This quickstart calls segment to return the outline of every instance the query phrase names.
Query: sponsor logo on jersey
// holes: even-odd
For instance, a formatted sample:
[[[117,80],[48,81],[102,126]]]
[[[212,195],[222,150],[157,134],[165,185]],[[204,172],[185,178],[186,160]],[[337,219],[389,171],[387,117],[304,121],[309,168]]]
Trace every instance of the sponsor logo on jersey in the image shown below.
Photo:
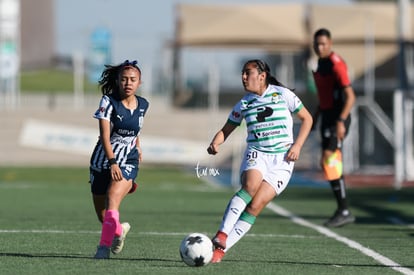
[[[121,137],[116,138],[112,139],[112,142],[115,143],[126,145],[129,145],[130,142],[127,140],[125,140]]]
[[[131,136],[135,135],[135,131],[133,130],[122,129],[118,129],[117,132],[118,133],[122,135],[126,135]]]
[[[232,115],[234,118],[239,118],[240,117],[240,113],[239,113],[235,111],[234,112],[233,110]]]
[[[260,135],[263,137],[271,136],[272,135],[276,135],[280,134],[280,130],[274,130],[272,131],[264,132]]]
[[[256,139],[263,138],[270,136],[272,136],[280,134],[280,130],[271,130],[273,131],[259,132],[252,131],[252,133]]]

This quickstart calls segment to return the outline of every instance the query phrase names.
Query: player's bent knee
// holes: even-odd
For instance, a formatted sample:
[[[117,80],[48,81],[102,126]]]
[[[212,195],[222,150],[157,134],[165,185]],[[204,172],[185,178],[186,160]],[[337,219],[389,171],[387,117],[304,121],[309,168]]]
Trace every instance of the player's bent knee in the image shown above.
[[[258,216],[265,206],[265,204],[264,203],[260,203],[252,201],[246,208],[246,212],[254,216]]]

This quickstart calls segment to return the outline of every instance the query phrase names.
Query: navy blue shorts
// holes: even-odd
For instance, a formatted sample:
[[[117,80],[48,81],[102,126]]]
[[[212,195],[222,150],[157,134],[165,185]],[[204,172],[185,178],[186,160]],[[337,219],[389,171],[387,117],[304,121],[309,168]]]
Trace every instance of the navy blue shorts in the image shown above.
[[[107,192],[112,179],[111,176],[110,169],[105,169],[100,171],[90,168],[90,179],[89,181],[91,185],[91,192],[96,195],[105,195]],[[139,170],[137,166],[135,166],[131,168],[131,166],[126,166],[128,167],[120,167],[123,174],[123,177],[128,180],[132,179],[133,184],[137,176]]]

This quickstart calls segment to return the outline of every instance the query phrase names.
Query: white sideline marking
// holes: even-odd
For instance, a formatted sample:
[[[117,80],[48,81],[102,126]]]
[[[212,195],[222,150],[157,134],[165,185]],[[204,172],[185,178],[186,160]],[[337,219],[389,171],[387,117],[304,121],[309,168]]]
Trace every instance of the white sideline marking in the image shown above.
[[[0,230],[0,234],[13,233],[24,233],[47,234],[100,234],[100,231],[90,231],[82,230],[78,231],[74,230],[22,230],[12,229],[10,230]],[[277,238],[320,238],[317,236],[294,235],[278,234],[249,234],[245,237],[254,237]],[[138,232],[131,234],[144,235],[149,235],[170,236],[185,236],[191,232]],[[201,232],[207,235],[207,232]]]
[[[341,236],[330,230],[324,227],[314,224],[294,215],[287,210],[271,202],[267,207],[275,213],[290,219],[295,223],[313,229],[321,234],[334,239],[347,245],[350,247],[355,249],[372,258],[382,264],[406,275],[414,275],[414,271],[410,269],[406,268],[386,257],[370,249],[365,247],[358,243],[345,237]],[[0,234],[7,233],[16,233],[57,234],[100,234],[100,231],[72,230],[18,230],[14,229],[8,230],[0,230]],[[316,236],[295,235],[273,234],[247,234],[246,237],[263,237],[286,238],[319,238]],[[137,235],[149,235],[172,236],[186,236],[190,232],[138,232]]]
[[[332,231],[326,228],[312,223],[291,213],[287,210],[283,208],[272,202],[266,207],[275,212],[275,213],[290,219],[295,223],[313,229],[326,236],[332,238],[349,246],[350,247],[355,249],[372,258],[378,262],[397,271],[407,275],[414,275],[414,271],[408,268],[403,267],[399,264],[384,256],[368,248],[363,246],[357,242],[347,238],[339,235]]]

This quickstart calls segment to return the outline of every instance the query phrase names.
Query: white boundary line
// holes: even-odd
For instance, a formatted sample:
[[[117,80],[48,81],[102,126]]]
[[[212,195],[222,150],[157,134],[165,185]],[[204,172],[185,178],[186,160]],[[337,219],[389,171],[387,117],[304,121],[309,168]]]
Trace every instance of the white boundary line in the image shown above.
[[[72,230],[30,230],[8,229],[0,229],[0,234],[16,234],[21,233],[44,234],[97,234],[97,235],[102,233],[100,231],[96,231],[78,230],[80,231]],[[253,237],[276,238],[321,238],[323,237],[313,236],[300,235],[296,234],[294,235],[282,234],[260,234],[250,233],[245,236],[248,237]],[[132,234],[142,235],[165,236],[185,236],[191,232],[138,232],[136,233],[129,233]],[[200,232],[207,235],[207,232]]]
[[[414,271],[408,268],[403,267],[399,264],[388,258],[368,248],[363,246],[357,242],[342,236],[324,227],[317,225],[295,215],[275,203],[272,202],[268,204],[267,208],[279,215],[288,218],[293,222],[299,225],[310,228],[327,237],[334,239],[347,245],[352,248],[353,248],[370,257],[387,267],[406,275],[414,275]],[[59,234],[100,234],[100,231],[55,230],[15,230],[17,229],[3,230],[0,229],[0,234],[9,233],[36,233],[40,234],[44,233]],[[293,238],[309,238],[309,236],[299,235],[268,234],[247,234],[246,237],[264,237]],[[149,235],[172,236],[186,236],[190,232],[138,232],[137,235]]]
[[[347,238],[339,235],[332,231],[326,228],[312,223],[304,219],[294,215],[287,210],[283,208],[272,202],[266,207],[275,213],[290,219],[291,221],[295,223],[315,230],[323,235],[336,240],[345,244],[352,248],[353,248],[372,258],[378,262],[397,271],[407,275],[414,275],[414,271],[408,268],[403,267],[399,264],[384,256],[368,248],[363,246],[357,242]]]

